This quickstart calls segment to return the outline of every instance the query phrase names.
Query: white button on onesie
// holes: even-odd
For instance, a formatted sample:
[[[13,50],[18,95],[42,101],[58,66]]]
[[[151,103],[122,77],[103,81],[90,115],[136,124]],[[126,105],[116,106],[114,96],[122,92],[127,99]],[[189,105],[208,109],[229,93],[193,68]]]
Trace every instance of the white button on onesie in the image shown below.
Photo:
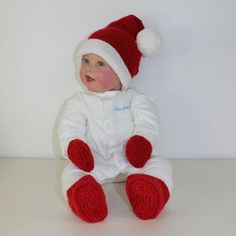
[[[72,163],[67,164],[62,174],[63,193],[66,199],[66,191],[83,176],[90,174],[101,184],[108,182],[125,180],[128,175],[136,173],[148,174],[161,179],[167,186],[170,192],[172,191],[172,169],[169,161],[159,156],[157,150],[157,141],[159,129],[158,126],[158,115],[154,104],[151,98],[146,95],[137,92],[133,89],[128,89],[123,91],[108,91],[104,93],[84,92],[80,92],[76,94],[66,102],[60,121],[58,132],[60,141],[64,156],[67,158],[67,149],[70,141],[76,139],[80,139],[89,145],[94,158],[94,169],[90,172],[86,172],[78,168]],[[125,147],[127,140],[134,135],[140,135],[146,138],[152,144],[153,150],[151,158],[146,163],[143,168],[135,168],[129,163],[125,155]]]

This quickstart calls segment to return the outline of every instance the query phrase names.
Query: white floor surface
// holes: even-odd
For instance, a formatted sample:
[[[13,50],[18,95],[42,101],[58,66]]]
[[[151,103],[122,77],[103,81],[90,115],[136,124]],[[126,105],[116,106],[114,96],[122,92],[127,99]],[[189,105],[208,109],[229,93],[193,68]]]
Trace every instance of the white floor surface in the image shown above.
[[[53,236],[98,236],[102,235],[119,236],[123,235],[136,236],[160,235],[161,236],[193,236],[197,235],[202,236],[208,235],[215,236],[236,236],[236,160],[171,160],[174,170],[174,182],[175,186],[172,197],[162,214],[156,219],[148,221],[144,221],[137,219],[131,210],[126,197],[124,189],[124,183],[108,184],[104,185],[109,211],[108,217],[104,222],[95,224],[89,224],[84,222],[79,219],[68,209],[61,192],[60,179],[60,174],[66,162],[65,160],[32,160],[0,159],[0,236]]]

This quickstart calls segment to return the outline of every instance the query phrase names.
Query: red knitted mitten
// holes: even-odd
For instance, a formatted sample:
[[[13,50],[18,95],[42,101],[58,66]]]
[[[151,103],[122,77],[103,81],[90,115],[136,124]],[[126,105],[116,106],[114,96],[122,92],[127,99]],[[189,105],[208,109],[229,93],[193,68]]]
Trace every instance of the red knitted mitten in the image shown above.
[[[126,145],[126,154],[127,158],[132,165],[137,168],[140,168],[144,166],[148,159],[149,160],[150,159],[152,151],[152,146],[150,142],[146,139],[144,137],[137,135],[133,135],[128,141]]]
[[[144,220],[151,219],[157,217],[165,205],[168,200],[170,195],[167,187],[164,182],[157,178],[149,175],[143,174],[133,174],[127,177],[126,188],[127,195],[133,210],[137,217]]]
[[[100,184],[96,182],[96,181],[92,176],[88,175],[86,175],[79,180],[67,190],[68,203],[73,212],[79,217],[85,221],[91,223],[95,223],[103,220],[106,218],[108,211],[104,192]]]
[[[78,139],[75,139],[70,142],[68,147],[67,152],[69,158],[72,162],[74,164],[79,168],[82,170],[89,172],[93,170],[94,168],[94,159],[89,147],[86,143]]]

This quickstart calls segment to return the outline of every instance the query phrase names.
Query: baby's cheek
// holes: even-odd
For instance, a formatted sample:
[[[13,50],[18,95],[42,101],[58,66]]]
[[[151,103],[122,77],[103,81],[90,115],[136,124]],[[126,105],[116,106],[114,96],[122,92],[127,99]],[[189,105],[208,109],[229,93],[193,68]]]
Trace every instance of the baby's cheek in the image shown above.
[[[110,78],[111,85],[112,84],[116,83],[121,80],[119,78],[114,71],[110,70],[109,69],[106,73],[106,77],[109,78]]]
[[[101,85],[103,85],[105,87],[109,88],[115,84],[113,83],[115,83],[119,80],[118,77],[116,79],[116,73],[115,75],[113,71],[113,73],[109,71],[105,71],[107,72],[103,72],[100,77],[101,78],[100,81]]]
[[[80,76],[80,78],[83,78],[84,74],[84,70],[81,68],[79,72]]]
[[[101,87],[107,90],[109,90],[112,86],[112,82],[109,76],[107,74],[107,78],[106,76],[101,77],[100,81],[100,85],[103,86]]]

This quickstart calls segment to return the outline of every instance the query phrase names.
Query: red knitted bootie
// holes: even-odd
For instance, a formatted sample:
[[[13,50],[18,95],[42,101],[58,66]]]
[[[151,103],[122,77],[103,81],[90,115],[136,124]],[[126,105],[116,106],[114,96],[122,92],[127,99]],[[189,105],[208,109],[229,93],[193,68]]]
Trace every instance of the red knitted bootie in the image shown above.
[[[137,217],[144,220],[151,219],[157,217],[165,205],[168,200],[170,195],[167,187],[164,182],[157,178],[149,175],[143,174],[133,174],[128,177],[126,183],[126,189],[127,195],[133,210]]]
[[[79,180],[67,190],[67,192],[68,202],[70,207],[76,215],[85,221],[91,223],[93,223],[101,221],[105,219],[108,213],[105,195],[101,186],[91,175],[86,175]]]

